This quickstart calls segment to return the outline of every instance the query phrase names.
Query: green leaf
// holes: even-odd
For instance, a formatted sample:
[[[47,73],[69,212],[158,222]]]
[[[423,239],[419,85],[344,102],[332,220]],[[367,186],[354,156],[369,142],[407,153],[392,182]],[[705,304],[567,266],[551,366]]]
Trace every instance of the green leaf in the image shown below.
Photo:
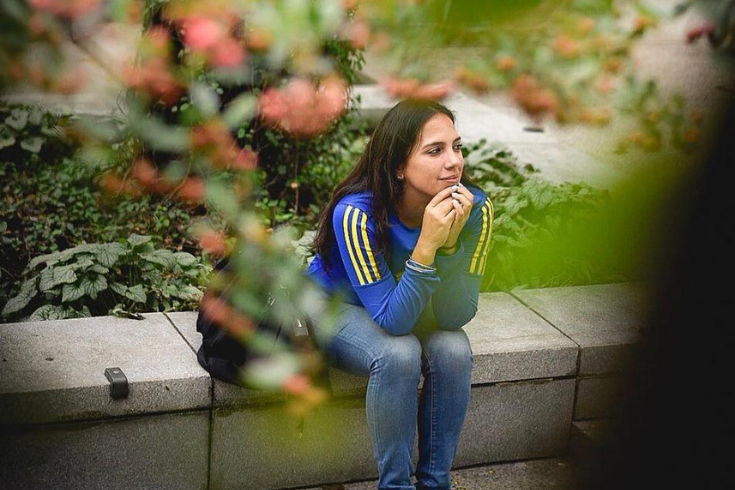
[[[236,195],[230,187],[220,182],[209,182],[206,188],[206,199],[223,217],[229,221],[236,221],[240,213],[240,206]]]
[[[98,264],[94,264],[93,266],[89,268],[90,273],[91,272],[95,272],[99,274],[106,274],[109,272],[109,268],[105,267],[102,266]]]
[[[108,288],[108,283],[104,276],[95,274],[89,276],[83,277],[80,282],[80,286],[84,291],[85,294],[89,295],[92,299],[96,299],[98,293]]]
[[[14,297],[7,302],[2,311],[2,316],[7,316],[13,313],[20,311],[27,306],[36,295],[38,291],[36,287],[36,281],[34,277],[33,279],[26,280],[21,286],[20,292]]]
[[[254,116],[257,105],[257,98],[253,95],[249,93],[245,93],[232,100],[227,106],[222,116],[225,123],[230,130],[237,127],[245,121]]]
[[[62,254],[59,252],[54,252],[54,253],[42,255],[34,258],[30,261],[27,267],[27,270],[31,270],[40,264],[55,260],[57,261],[61,258]]]
[[[92,267],[95,266],[94,262],[89,258],[84,258],[80,260],[69,264],[67,265],[76,271],[80,269],[87,269]]]
[[[111,289],[116,293],[120,295],[125,296],[128,289],[125,285],[115,282],[111,282],[113,283],[110,283],[110,289]]]
[[[140,303],[145,303],[147,299],[146,294],[141,284],[139,284],[132,287],[129,287],[125,293],[125,295],[127,298]]]
[[[75,272],[71,266],[61,266],[59,267],[47,268],[42,271],[40,276],[39,291],[46,292],[61,284],[73,283],[78,279]]]
[[[20,131],[26,126],[28,118],[28,112],[24,110],[20,109],[13,109],[10,116],[5,119],[5,123],[9,126],[19,131]]]
[[[193,255],[187,252],[178,252],[173,254],[174,258],[179,265],[183,267],[188,267],[193,265],[197,263],[197,258]]]
[[[28,122],[36,126],[40,125],[43,119],[43,111],[37,107],[33,107],[30,111],[28,118]]]
[[[32,137],[20,141],[20,147],[32,153],[39,153],[42,147],[44,140],[39,137]]]
[[[135,234],[131,234],[127,240],[133,247],[137,247],[146,243],[150,242],[153,238],[151,236],[147,236]]]
[[[15,144],[16,140],[13,136],[6,136],[8,137],[4,137],[0,138],[0,149],[13,146]]]
[[[28,319],[30,321],[56,320],[63,319],[67,318],[66,311],[64,307],[59,305],[43,305],[34,311]]]
[[[97,248],[93,250],[98,261],[103,267],[112,267],[121,256],[126,254],[127,252],[126,248],[121,243],[108,243],[104,244],[99,244]]]
[[[219,96],[209,87],[205,84],[196,82],[190,86],[190,96],[193,106],[197,108],[202,115],[206,117],[210,117],[217,113],[220,103]]]
[[[156,250],[150,253],[145,253],[140,255],[140,257],[149,262],[155,263],[160,265],[166,268],[170,268],[174,266],[176,262],[172,252],[168,250],[163,249],[161,250]]]
[[[189,136],[188,131],[184,128],[176,126],[171,126],[158,119],[149,116],[148,118],[131,119],[131,127],[138,135],[138,136],[149,144],[151,148],[163,151],[178,152],[186,150],[189,144]]]
[[[65,303],[77,300],[85,295],[85,291],[79,284],[74,283],[72,284],[65,284],[62,289],[62,302]]]
[[[178,290],[178,294],[174,295],[179,298],[190,301],[200,301],[203,295],[202,291],[192,285],[187,285],[182,288]]]

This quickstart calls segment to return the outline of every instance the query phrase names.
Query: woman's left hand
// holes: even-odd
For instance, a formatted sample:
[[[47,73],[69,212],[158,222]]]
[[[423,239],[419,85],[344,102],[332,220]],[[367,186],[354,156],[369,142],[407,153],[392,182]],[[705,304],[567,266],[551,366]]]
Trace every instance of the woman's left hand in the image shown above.
[[[472,207],[473,197],[472,193],[464,186],[461,186],[450,194],[453,201],[453,205],[456,212],[455,217],[450,229],[447,239],[442,248],[453,248],[456,244],[459,236],[470,215]]]

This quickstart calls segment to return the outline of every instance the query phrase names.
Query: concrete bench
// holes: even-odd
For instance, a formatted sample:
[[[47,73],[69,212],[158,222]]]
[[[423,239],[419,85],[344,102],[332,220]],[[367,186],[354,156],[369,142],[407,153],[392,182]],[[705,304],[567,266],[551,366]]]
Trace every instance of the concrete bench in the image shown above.
[[[366,380],[332,369],[328,374],[335,396],[306,419],[301,431],[286,411],[283,396],[243,389],[213,380],[197,363],[195,353],[201,340],[195,329],[196,312],[147,314],[142,321],[109,317],[0,325],[0,489],[42,488],[275,489],[372,478],[377,475],[367,430],[364,406]],[[611,284],[482,294],[477,316],[466,327],[474,353],[472,398],[455,466],[557,456],[567,453],[573,421],[607,416],[619,379],[640,340],[647,295],[642,284]],[[130,393],[126,399],[111,399],[104,368],[120,367],[130,382]]]

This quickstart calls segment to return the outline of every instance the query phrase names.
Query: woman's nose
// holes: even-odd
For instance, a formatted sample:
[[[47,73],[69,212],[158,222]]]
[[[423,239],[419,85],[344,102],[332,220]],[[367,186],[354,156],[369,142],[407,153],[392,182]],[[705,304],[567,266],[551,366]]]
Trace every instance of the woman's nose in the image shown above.
[[[452,152],[445,163],[446,168],[452,168],[460,165],[463,161],[461,155],[457,153]]]

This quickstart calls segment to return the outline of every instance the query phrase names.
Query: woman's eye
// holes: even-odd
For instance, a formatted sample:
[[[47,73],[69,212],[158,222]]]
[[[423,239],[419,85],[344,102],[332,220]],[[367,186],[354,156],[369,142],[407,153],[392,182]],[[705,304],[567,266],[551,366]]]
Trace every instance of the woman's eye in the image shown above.
[[[454,145],[454,151],[461,151],[461,150],[463,146],[461,143]]]
[[[440,153],[441,151],[441,149],[437,147],[438,148],[433,148],[428,151],[428,153],[432,155],[436,155]]]

